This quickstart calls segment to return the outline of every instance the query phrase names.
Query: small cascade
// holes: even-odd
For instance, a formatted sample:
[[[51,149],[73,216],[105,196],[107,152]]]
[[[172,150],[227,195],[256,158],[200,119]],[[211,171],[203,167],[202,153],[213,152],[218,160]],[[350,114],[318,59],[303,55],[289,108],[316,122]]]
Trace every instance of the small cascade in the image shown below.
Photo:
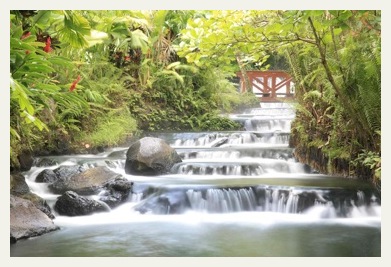
[[[225,148],[203,149],[183,149],[177,148],[177,151],[183,160],[200,159],[219,159],[230,160],[242,158],[255,158],[274,159],[278,159],[293,160],[292,148],[284,147],[280,147],[275,147],[233,147]]]
[[[125,165],[125,159],[121,160],[105,160],[104,163],[105,161],[105,166],[106,166],[114,170],[119,169],[124,169]]]
[[[256,198],[252,188],[242,188],[237,190],[229,189],[209,189],[203,192],[201,191],[196,191],[192,189],[186,192],[192,210],[205,212],[216,213],[238,212],[241,211],[252,211],[256,210],[257,203],[256,202]]]
[[[177,149],[191,148],[195,149],[206,148],[216,148],[231,147],[237,145],[245,145],[262,144],[265,146],[269,146],[275,144],[283,145],[287,145],[289,141],[289,132],[285,131],[279,130],[274,129],[272,132],[268,131],[263,133],[257,132],[246,132],[224,133],[215,134],[206,133],[192,139],[185,139],[186,135],[180,136],[181,139],[176,140],[171,142],[171,146]],[[260,127],[258,124],[256,127]]]
[[[281,186],[258,185],[249,187],[207,188],[204,186],[194,186],[190,189],[178,186],[173,188],[158,188],[154,190],[150,190],[150,194],[137,206],[137,210],[143,213],[164,214],[181,214],[191,211],[214,213],[240,212],[249,211],[295,214],[317,214],[321,218],[352,218],[360,216],[379,216],[380,200],[378,196],[376,197],[371,190],[363,191],[359,189],[326,189],[317,188],[310,189],[306,188]]]
[[[219,142],[224,142],[226,139],[227,134],[219,133],[207,133],[200,136],[195,137],[195,138],[188,139],[187,140],[187,135],[183,135],[186,139],[177,139],[172,143],[170,144],[174,147],[212,147],[217,146]]]
[[[264,173],[263,167],[258,164],[254,163],[253,164],[232,162],[233,163],[227,163],[205,162],[195,162],[191,163],[187,163],[177,164],[171,171],[176,174],[197,175],[232,175],[249,176],[260,175]]]
[[[247,118],[232,116],[231,119],[241,123],[244,127],[246,131],[268,132],[272,132],[272,133],[276,131],[289,132],[291,125],[292,118],[288,117],[272,118],[271,120],[270,118],[256,117]]]

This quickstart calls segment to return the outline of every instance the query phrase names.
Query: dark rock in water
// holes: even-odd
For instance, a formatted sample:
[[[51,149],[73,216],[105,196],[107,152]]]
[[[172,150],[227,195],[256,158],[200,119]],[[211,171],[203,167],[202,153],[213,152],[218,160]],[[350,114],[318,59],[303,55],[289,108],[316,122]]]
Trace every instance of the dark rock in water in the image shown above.
[[[86,195],[90,195],[98,193],[103,187],[105,183],[118,177],[121,177],[121,175],[112,171],[108,168],[103,166],[88,169],[80,173],[75,174],[69,177],[64,177],[55,181],[55,182],[49,185],[49,189],[55,193],[61,194],[67,191],[73,191],[79,194]]]
[[[54,219],[55,217],[52,212],[49,206],[45,200],[37,195],[31,192],[25,180],[25,177],[21,174],[10,175],[10,192],[11,194],[30,201],[35,205],[35,207],[45,213],[49,218]]]
[[[122,177],[119,177],[106,183],[104,186],[104,190],[101,194],[100,192],[100,196],[99,200],[104,202],[112,208],[117,206],[127,200],[127,199],[132,188],[132,182]]]
[[[306,173],[312,173],[312,169],[308,164],[304,164],[303,166],[305,174]]]
[[[33,156],[32,155],[31,151],[26,150],[24,151],[18,155],[18,159],[20,166],[20,171],[26,171],[30,170],[33,164],[34,160]]]
[[[40,183],[51,183],[51,184],[59,180],[65,180],[74,175],[82,172],[90,168],[84,165],[76,165],[74,166],[61,166],[53,170],[51,169],[45,169],[37,175],[35,182]]]
[[[156,195],[153,195],[142,202],[135,207],[135,210],[143,214],[145,213],[160,214],[180,214],[191,208],[187,197],[185,191],[180,190],[178,191],[171,191]]]
[[[144,137],[131,145],[128,150],[126,155],[125,170],[126,174],[145,175],[157,175],[170,173],[171,168],[174,164],[182,161],[180,157],[175,150],[171,147],[163,140],[159,138],[149,137]]]
[[[37,159],[34,161],[34,165],[38,167],[46,167],[58,165],[58,162],[52,159],[48,158],[39,158],[41,159]]]
[[[71,216],[78,216],[87,215],[98,212],[103,212],[111,210],[107,206],[97,201],[81,196],[76,193],[71,191],[67,191],[61,196],[57,200],[55,204],[54,208],[60,215]]]
[[[213,147],[219,147],[224,144],[226,144],[229,140],[229,138],[228,137],[224,137],[222,138],[217,140],[213,142],[212,142],[210,146]]]
[[[11,195],[10,198],[10,242],[14,244],[17,240],[41,235],[59,229],[47,215],[38,209],[36,207],[31,201],[15,196]]]
[[[35,182],[40,183],[52,183],[56,181],[57,180],[57,176],[54,172],[53,170],[49,169],[44,169],[44,170],[40,172],[37,176],[35,180]]]
[[[64,180],[74,175],[82,172],[88,169],[88,167],[80,165],[76,165],[72,166],[61,166],[53,170],[54,174],[55,173],[58,180]]]

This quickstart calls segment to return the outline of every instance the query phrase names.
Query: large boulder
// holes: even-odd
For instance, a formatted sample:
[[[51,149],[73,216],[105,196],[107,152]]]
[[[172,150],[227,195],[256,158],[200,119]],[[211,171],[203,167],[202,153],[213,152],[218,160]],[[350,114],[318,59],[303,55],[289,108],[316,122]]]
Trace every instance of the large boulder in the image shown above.
[[[38,209],[45,213],[49,218],[54,219],[55,217],[52,212],[49,206],[45,200],[39,196],[31,192],[29,187],[25,180],[25,177],[21,174],[14,174],[10,176],[10,191],[11,195],[17,196],[24,199],[31,201],[35,206]]]
[[[52,183],[56,181],[57,179],[57,177],[55,173],[52,169],[45,169],[42,171],[36,176],[35,181],[35,182],[40,183]]]
[[[89,169],[87,166],[83,165],[75,165],[67,166],[63,165],[65,166],[61,166],[53,170],[54,174],[56,175],[56,179],[61,180],[66,179],[76,174],[82,173],[88,169]]]
[[[90,195],[95,194],[100,192],[103,187],[105,183],[116,178],[121,177],[121,175],[112,171],[108,168],[104,166],[99,166],[84,171],[70,176],[62,176],[62,178],[58,178],[56,181],[49,185],[49,189],[54,193],[58,194],[62,194],[68,191],[73,191],[79,194],[84,195]]]
[[[12,195],[10,195],[10,237],[11,243],[13,243],[20,239],[28,238],[30,237],[37,236],[59,229],[47,215],[37,208],[31,201]]]
[[[164,140],[158,138],[150,137],[144,137],[131,145],[128,150],[126,154],[125,173],[129,174],[140,175],[157,175],[170,173],[170,171],[173,165],[182,161],[180,157],[174,149],[167,144]]]
[[[78,216],[87,215],[98,212],[103,212],[111,210],[109,207],[102,203],[92,199],[86,197],[80,196],[76,193],[71,191],[66,191],[62,196],[58,197],[54,207],[55,211],[61,215],[70,216]]]

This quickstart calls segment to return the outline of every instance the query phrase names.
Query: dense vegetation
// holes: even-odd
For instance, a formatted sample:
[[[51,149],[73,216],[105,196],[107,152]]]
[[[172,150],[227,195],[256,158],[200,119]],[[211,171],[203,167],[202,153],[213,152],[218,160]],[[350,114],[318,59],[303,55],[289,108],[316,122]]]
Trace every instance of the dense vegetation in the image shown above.
[[[196,13],[192,11],[162,11],[11,11],[10,40],[11,99],[10,103],[11,113],[11,164],[18,166],[17,156],[25,150],[37,153],[68,153],[72,151],[81,151],[103,146],[115,145],[142,131],[175,130],[213,130],[236,129],[241,125],[219,115],[220,112],[229,111],[238,106],[258,102],[252,94],[243,98],[237,91],[235,86],[226,79],[234,74],[207,67],[196,67],[179,58],[173,46],[179,41],[178,35],[180,30],[186,26],[187,19]]]
[[[189,21],[179,54],[198,65],[223,65],[236,57],[246,71],[249,65],[252,68],[267,69],[271,67],[284,68],[292,75],[295,81],[297,115],[292,127],[291,145],[295,147],[295,153],[297,158],[324,173],[334,173],[349,176],[358,176],[374,181],[380,185],[381,161],[381,56],[381,11],[375,11],[261,11],[211,11],[203,18],[196,18]]]
[[[63,143],[77,147],[114,145],[140,130],[198,130],[231,129],[239,126],[218,115],[220,111],[229,111],[247,101],[253,104],[251,95],[239,96],[230,80],[238,70],[245,74],[248,69],[284,69],[292,74],[296,85],[297,115],[292,128],[291,142],[297,158],[322,172],[364,177],[380,184],[381,159],[381,11],[310,11],[264,11],[260,10],[234,11],[159,11],[11,11],[11,158],[13,163],[22,149],[49,151],[60,151]]]

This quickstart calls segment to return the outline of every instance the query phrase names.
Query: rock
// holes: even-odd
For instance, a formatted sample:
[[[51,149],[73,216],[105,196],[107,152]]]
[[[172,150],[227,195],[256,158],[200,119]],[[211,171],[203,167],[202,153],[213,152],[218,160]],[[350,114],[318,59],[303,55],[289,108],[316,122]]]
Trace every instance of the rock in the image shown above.
[[[29,238],[29,237],[38,236],[59,229],[47,215],[37,208],[31,201],[16,196],[10,195],[10,242],[13,243],[20,239]]]
[[[36,177],[35,182],[40,183],[52,183],[56,181],[57,180],[57,176],[53,170],[49,169],[45,169],[39,173]]]
[[[125,173],[129,174],[142,175],[156,175],[165,174],[169,173],[171,169],[174,164],[182,161],[180,157],[175,150],[171,147],[163,140],[158,138],[150,137],[144,137],[131,145],[128,150],[126,154]]]
[[[100,192],[100,196],[99,200],[104,202],[112,208],[117,206],[127,200],[127,199],[132,188],[133,183],[130,181],[122,177],[119,177],[106,183],[104,186],[104,190],[101,194]]]
[[[68,191],[73,191],[78,194],[85,195],[90,195],[98,193],[103,187],[105,183],[118,177],[121,177],[121,175],[112,171],[108,168],[103,166],[88,169],[80,173],[75,174],[69,177],[64,177],[55,181],[55,182],[49,185],[49,189],[53,192],[57,194],[62,194]]]
[[[36,159],[34,163],[35,166],[40,167],[46,167],[58,165],[58,162],[52,159],[48,158],[39,158],[41,159]]]
[[[75,165],[73,166],[61,166],[53,170],[54,174],[55,173],[58,180],[63,180],[68,178],[74,175],[82,172],[88,169],[88,167],[80,165]]]
[[[10,192],[11,194],[30,201],[35,205],[35,207],[45,213],[49,218],[54,219],[55,217],[52,212],[49,206],[45,200],[39,196],[31,192],[25,180],[25,177],[21,174],[15,174],[10,176]]]
[[[74,175],[82,172],[90,168],[84,165],[75,165],[73,166],[61,166],[53,170],[51,169],[45,169],[38,174],[36,178],[35,182],[40,183],[53,183],[57,181],[58,180],[65,180]]]
[[[25,180],[25,177],[21,174],[12,174],[14,175],[10,175],[10,190],[11,194],[13,194],[19,196],[29,193],[30,193],[30,189]]]
[[[214,141],[210,144],[210,147],[218,147],[222,146],[222,145],[227,143],[229,140],[229,138],[228,137],[225,137],[218,139]]]
[[[26,171],[30,170],[33,164],[34,160],[33,156],[32,155],[31,151],[25,150],[20,154],[18,155],[18,159],[20,166],[20,171]]]
[[[103,212],[111,210],[107,206],[97,201],[80,196],[76,193],[71,191],[66,191],[62,196],[58,197],[56,202],[54,208],[60,215],[71,216],[78,216],[87,215],[98,212]]]
[[[185,191],[180,190],[176,191],[172,191],[159,194],[151,196],[135,206],[135,210],[143,214],[145,213],[160,214],[182,214],[191,207]]]

